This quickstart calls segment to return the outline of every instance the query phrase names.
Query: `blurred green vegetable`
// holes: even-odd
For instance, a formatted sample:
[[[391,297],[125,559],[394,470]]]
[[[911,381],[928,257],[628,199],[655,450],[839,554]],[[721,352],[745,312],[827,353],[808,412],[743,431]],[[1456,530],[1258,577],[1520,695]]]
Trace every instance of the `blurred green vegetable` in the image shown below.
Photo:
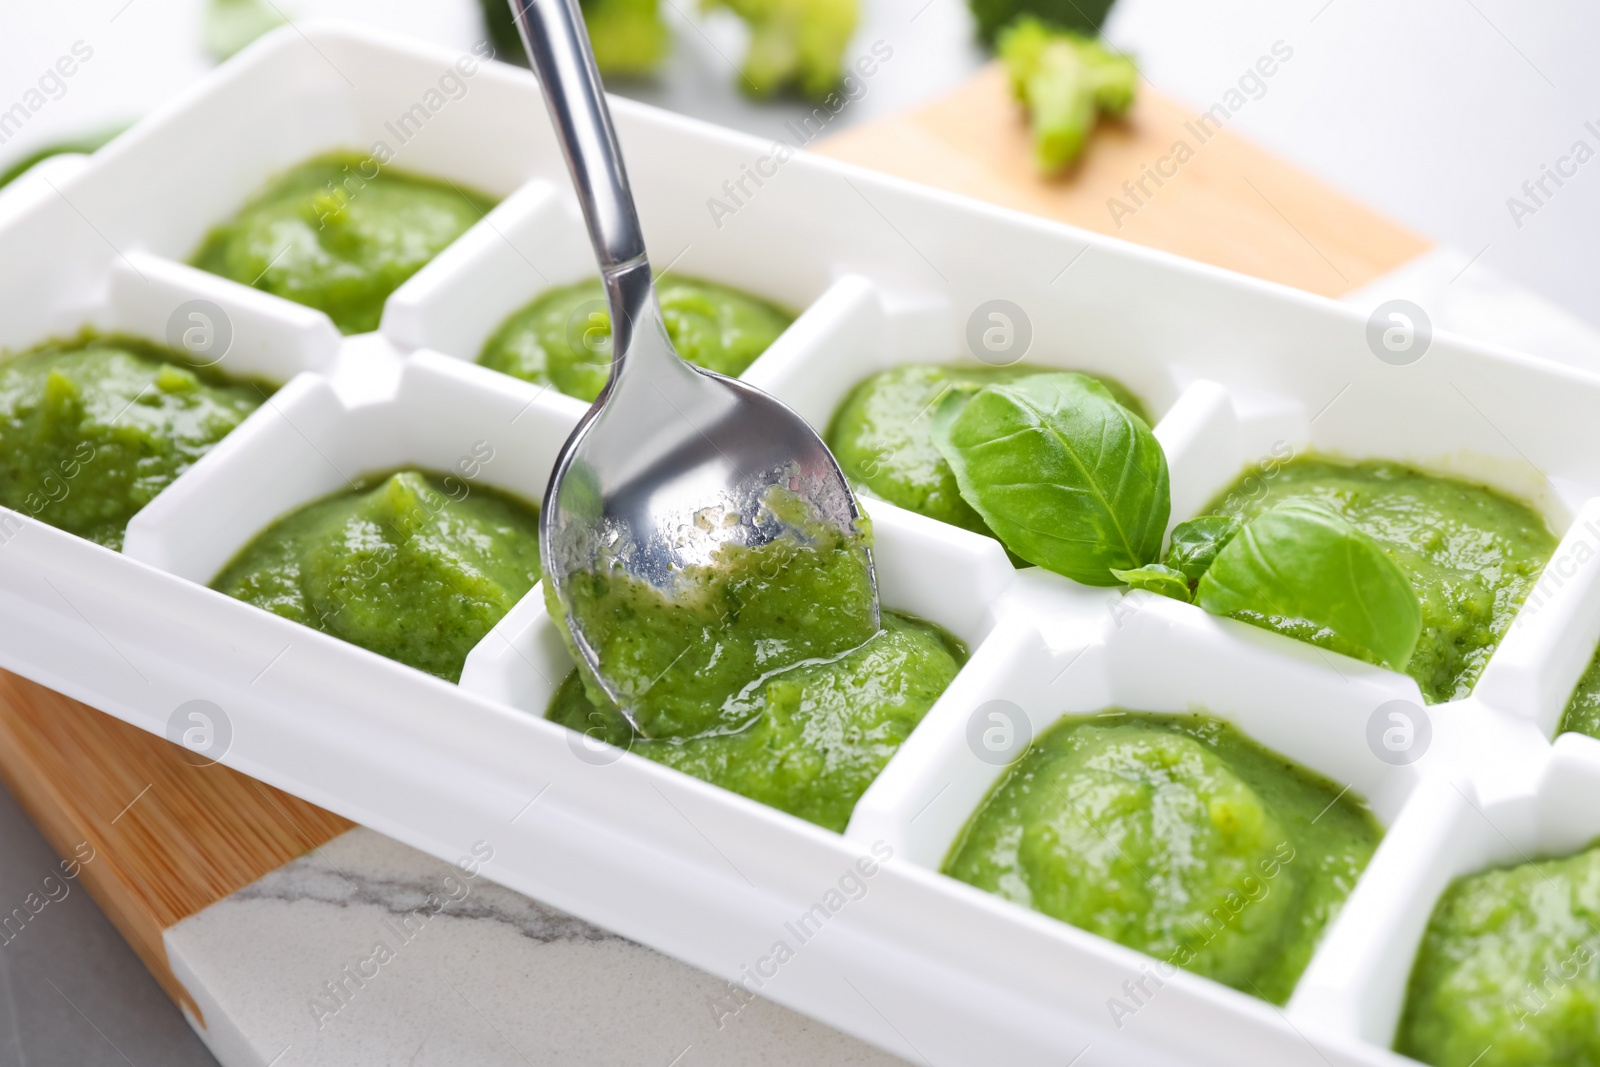
[[[528,62],[507,0],[478,0],[489,38],[495,49],[495,58],[505,62],[527,66]]]
[[[726,8],[748,23],[751,37],[742,75],[745,90],[754,96],[766,97],[791,87],[812,98],[823,98],[842,80],[844,51],[860,20],[857,0],[704,0],[703,9]]]
[[[1032,16],[1054,25],[1091,36],[1098,35],[1114,0],[969,0],[969,5],[976,19],[981,37],[987,42],[993,43],[1002,29],[1020,16]]]
[[[603,74],[634,76],[651,73],[664,57],[670,42],[667,28],[662,18],[658,0],[583,0],[581,6],[598,66]]]
[[[659,0],[581,0],[581,8],[599,69],[603,75],[638,76],[652,73],[664,57],[671,41],[661,14]],[[526,55],[507,0],[479,0],[498,59],[527,66]]]
[[[0,171],[0,188],[4,187],[45,159],[64,154],[91,154],[127,128],[127,124],[120,124],[37,149]]]
[[[202,40],[207,51],[218,61],[227,59],[267,32],[285,23],[285,19],[278,11],[259,0],[210,0],[202,14]]]
[[[1112,52],[1097,41],[1069,31],[1054,28],[1028,15],[1002,30],[996,45],[1009,73],[1015,95],[1029,110],[1034,132],[1036,162],[1043,173],[1059,170],[1078,158],[1098,113],[1119,117],[1131,107],[1137,91],[1138,71],[1130,57]]]

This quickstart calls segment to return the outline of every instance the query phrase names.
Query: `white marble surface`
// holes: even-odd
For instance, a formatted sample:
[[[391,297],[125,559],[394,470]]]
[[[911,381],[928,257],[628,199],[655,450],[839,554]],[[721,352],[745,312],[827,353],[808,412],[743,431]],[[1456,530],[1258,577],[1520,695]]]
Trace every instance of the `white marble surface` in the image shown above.
[[[399,1064],[421,1067],[522,1067],[547,1064],[746,1065],[887,1065],[902,1062],[768,1001],[756,1001],[720,1023],[713,1003],[726,994],[726,983],[636,944],[433,859],[366,829],[356,829],[171,928],[165,938],[170,961],[206,1016],[202,1036],[224,1067],[358,1067]],[[429,894],[443,907],[431,914]]]

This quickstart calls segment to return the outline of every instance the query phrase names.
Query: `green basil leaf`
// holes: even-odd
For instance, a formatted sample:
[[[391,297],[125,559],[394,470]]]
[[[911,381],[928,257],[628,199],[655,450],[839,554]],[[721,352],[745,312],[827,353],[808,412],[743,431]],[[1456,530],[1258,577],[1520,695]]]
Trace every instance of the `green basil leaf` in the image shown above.
[[[1118,584],[1111,569],[1134,569],[1157,560],[1170,510],[1169,470],[1161,446],[1145,423],[1115,399],[1103,385],[1082,374],[1066,372],[1035,375],[1012,382],[987,385],[969,398],[947,397],[934,414],[934,441],[952,468],[960,492],[1005,546],[1021,558],[1086,584],[1104,586]]]
[[[1191,582],[1198,581],[1228,542],[1239,530],[1241,523],[1236,516],[1206,515],[1178,524],[1172,531],[1165,563],[1181,572]]]
[[[1199,581],[1195,601],[1211,613],[1240,619],[1399,670],[1406,668],[1421,633],[1422,617],[1419,598],[1400,568],[1373,539],[1327,508],[1307,500],[1288,500],[1259,515],[1229,541]]]
[[[1118,579],[1133,588],[1145,590],[1187,603],[1191,601],[1189,581],[1181,571],[1164,564],[1149,564],[1135,569],[1114,569],[1110,572]]]

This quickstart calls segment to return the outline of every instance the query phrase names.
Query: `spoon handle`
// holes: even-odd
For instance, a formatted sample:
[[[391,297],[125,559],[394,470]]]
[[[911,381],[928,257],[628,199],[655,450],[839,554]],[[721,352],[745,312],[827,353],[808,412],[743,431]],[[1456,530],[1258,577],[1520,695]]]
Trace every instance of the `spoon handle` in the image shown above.
[[[646,249],[627,175],[577,0],[508,0],[541,87],[582,207],[602,273],[608,280],[618,273],[645,264]]]

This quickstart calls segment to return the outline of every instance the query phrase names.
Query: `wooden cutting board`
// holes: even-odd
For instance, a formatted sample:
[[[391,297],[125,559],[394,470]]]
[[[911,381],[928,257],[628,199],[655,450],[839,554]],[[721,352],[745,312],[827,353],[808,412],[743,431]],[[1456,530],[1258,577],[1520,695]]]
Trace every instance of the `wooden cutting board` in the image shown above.
[[[17,676],[0,670],[0,778],[60,856],[86,855],[79,844],[90,844],[94,857],[82,866],[79,879],[171,997],[199,1019],[199,1010],[168,967],[162,934],[165,929],[350,828],[350,822],[223,766],[196,767],[177,745]]]
[[[1124,121],[1101,123],[1077,168],[1055,179],[1040,179],[1034,170],[1028,129],[1001,67],[992,63],[950,95],[907,113],[843,131],[818,145],[821,154],[1330,297],[1343,295],[1424,252],[1428,242],[1211,120],[1144,85],[1135,106]]]
[[[1424,252],[1427,242],[1223,128],[1202,139],[1190,128],[1196,114],[1146,87],[1126,121],[1101,126],[1082,165],[1060,179],[1042,180],[1033,173],[1027,129],[998,67],[987,68],[946,97],[910,112],[844,131],[817,146],[826,155],[1322,294],[1340,296]],[[0,777],[60,855],[71,856],[86,841],[95,852],[78,877],[171,996],[198,1018],[198,1010],[168,967],[162,931],[348,829],[349,822],[222,766],[195,767],[175,745],[12,674],[0,673]],[[1174,155],[1179,142],[1191,150],[1180,165]]]

